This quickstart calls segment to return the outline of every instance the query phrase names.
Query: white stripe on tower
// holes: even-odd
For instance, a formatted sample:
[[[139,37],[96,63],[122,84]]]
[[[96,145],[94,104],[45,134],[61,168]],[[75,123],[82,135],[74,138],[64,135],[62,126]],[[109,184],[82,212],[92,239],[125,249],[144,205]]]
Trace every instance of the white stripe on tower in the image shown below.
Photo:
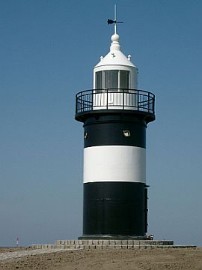
[[[133,146],[126,146],[116,145],[114,146],[110,145],[108,146],[100,146],[88,147],[84,149],[84,183],[91,182],[104,182],[109,181],[120,182],[135,182],[146,183],[146,149],[144,148]]]

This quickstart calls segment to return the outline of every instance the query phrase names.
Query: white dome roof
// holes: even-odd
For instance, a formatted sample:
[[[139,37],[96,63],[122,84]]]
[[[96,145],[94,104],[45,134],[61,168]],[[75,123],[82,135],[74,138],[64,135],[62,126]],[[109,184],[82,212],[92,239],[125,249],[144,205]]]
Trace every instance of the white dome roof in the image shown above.
[[[111,40],[112,42],[110,47],[110,51],[105,57],[101,57],[100,60],[100,61],[95,67],[95,68],[103,66],[124,66],[135,67],[135,66],[130,60],[131,56],[130,55],[127,57],[121,52],[120,48],[119,39],[119,35],[115,33],[115,34],[112,35]]]

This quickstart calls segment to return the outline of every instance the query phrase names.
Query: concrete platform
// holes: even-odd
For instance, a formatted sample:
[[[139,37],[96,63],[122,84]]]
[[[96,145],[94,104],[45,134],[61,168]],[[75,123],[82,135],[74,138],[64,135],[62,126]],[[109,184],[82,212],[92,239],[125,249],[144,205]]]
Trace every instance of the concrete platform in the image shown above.
[[[96,249],[100,250],[105,249],[143,249],[164,248],[196,248],[196,246],[184,245],[174,245],[174,241],[164,240],[130,240],[132,239],[124,240],[96,240],[92,239],[90,240],[57,240],[55,244],[45,244],[33,245],[32,247],[36,248],[37,249],[55,249],[53,248],[62,249],[72,249],[76,250],[81,249],[85,249],[89,250]]]

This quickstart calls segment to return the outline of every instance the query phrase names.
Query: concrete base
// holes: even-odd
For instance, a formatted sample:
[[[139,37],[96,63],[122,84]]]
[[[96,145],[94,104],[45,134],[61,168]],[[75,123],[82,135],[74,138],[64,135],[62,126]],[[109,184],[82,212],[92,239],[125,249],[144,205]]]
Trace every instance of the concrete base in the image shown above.
[[[112,239],[114,240],[108,239],[91,239],[87,240],[82,239],[80,240],[60,240],[56,241],[56,243],[52,245],[43,245],[45,244],[39,245],[33,245],[33,248],[42,249],[56,249],[54,248],[60,249],[79,250],[83,249],[88,250],[95,249],[99,250],[104,249],[143,249],[164,248],[196,248],[196,246],[176,245],[175,246],[173,241],[161,240],[141,240],[127,239],[123,240],[119,239]]]
[[[56,241],[56,244],[57,246],[62,245],[73,245],[92,246],[108,246],[106,247],[113,246],[118,246],[116,245],[125,246],[132,246],[137,247],[135,246],[155,245],[155,246],[159,245],[163,246],[164,245],[173,245],[174,243],[173,241],[169,241],[163,240],[164,241],[147,240],[143,240],[125,239],[101,239],[90,239],[86,240],[60,240]]]
[[[195,249],[196,247],[197,246],[176,245],[175,246],[173,241],[163,240],[146,240],[124,239],[87,239],[89,240],[83,239],[79,239],[81,240],[59,240],[55,242],[57,243],[50,245],[34,245],[31,247],[38,249],[56,249],[63,250],[61,249],[74,250],[79,250],[83,249],[88,250],[95,249],[99,250],[104,249],[143,249],[164,248],[188,248]]]

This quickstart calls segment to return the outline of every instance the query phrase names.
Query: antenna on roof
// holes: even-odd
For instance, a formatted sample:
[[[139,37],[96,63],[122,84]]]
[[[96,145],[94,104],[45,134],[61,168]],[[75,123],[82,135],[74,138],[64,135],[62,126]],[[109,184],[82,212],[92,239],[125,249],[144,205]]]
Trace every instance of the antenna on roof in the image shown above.
[[[114,32],[116,35],[117,31],[117,25],[118,23],[122,23],[124,22],[117,21],[117,7],[115,3],[114,10],[114,20],[110,19],[108,19],[107,23],[110,24],[114,24]]]

